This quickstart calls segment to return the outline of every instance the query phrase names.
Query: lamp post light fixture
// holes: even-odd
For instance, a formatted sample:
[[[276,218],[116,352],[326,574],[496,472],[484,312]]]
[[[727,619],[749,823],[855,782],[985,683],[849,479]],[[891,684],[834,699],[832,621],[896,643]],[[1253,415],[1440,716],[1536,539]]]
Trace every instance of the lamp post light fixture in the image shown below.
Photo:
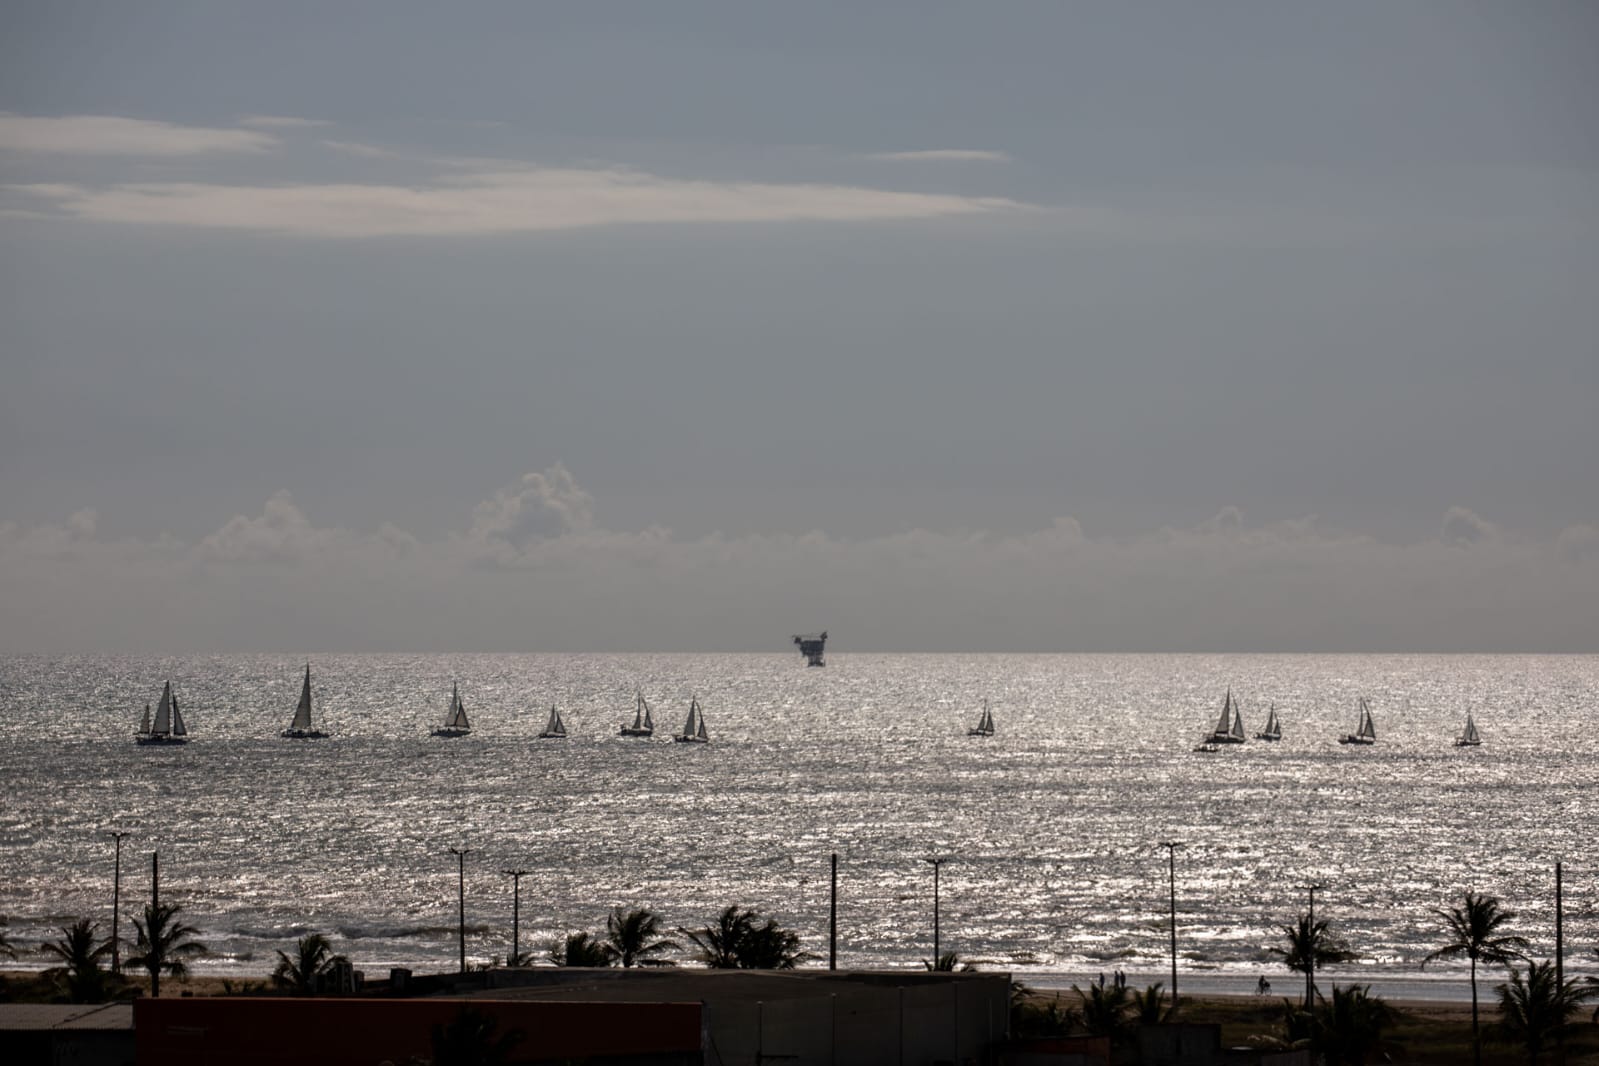
[[[1308,892],[1308,913],[1310,940],[1307,946],[1306,972],[1307,976],[1306,985],[1305,1010],[1310,1010],[1314,1005],[1315,985],[1316,951],[1319,938],[1316,936],[1315,923],[1315,892],[1328,886],[1316,883],[1295,886]]]
[[[519,879],[529,871],[521,868],[503,869],[501,873],[513,879],[513,950],[509,965],[514,967],[522,965],[519,947]]]
[[[471,849],[450,847],[448,851],[458,857],[458,933],[459,955],[459,969],[464,975],[466,968],[464,905],[464,859]]]
[[[1176,1018],[1178,1011],[1177,927],[1176,918],[1175,873],[1175,851],[1185,845],[1180,841],[1165,841],[1158,845],[1168,850],[1169,866],[1169,919],[1172,999],[1171,1017]]]
[[[123,839],[130,835],[130,831],[108,831],[115,841],[115,856],[113,902],[112,955],[112,973],[120,973],[120,949],[119,926],[120,904],[120,856]]]

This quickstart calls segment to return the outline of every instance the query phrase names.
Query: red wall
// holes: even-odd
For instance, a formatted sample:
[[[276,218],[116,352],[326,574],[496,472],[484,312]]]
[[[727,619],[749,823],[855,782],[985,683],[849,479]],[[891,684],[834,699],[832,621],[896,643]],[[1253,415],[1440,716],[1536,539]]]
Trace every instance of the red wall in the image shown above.
[[[139,1063],[181,1066],[296,1063],[311,1066],[391,1062],[399,1066],[412,1056],[432,1058],[431,1027],[452,1023],[467,1006],[497,1019],[496,1035],[519,1029],[526,1035],[511,1053],[512,1062],[658,1052],[699,1052],[702,1048],[700,1004],[576,1003],[451,999],[395,1000],[199,997],[135,1000],[135,1036]]]

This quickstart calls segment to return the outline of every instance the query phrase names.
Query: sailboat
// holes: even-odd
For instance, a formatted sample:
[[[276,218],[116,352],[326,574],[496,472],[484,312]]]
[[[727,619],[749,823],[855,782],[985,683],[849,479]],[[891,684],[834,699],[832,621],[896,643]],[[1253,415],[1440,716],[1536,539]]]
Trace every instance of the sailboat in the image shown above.
[[[468,735],[472,730],[458,692],[458,685],[452,682],[452,695],[443,726],[433,729],[430,735],[450,738]]]
[[[567,738],[567,732],[561,715],[557,708],[552,704],[549,717],[545,728],[539,735],[539,739],[563,739]]]
[[[706,729],[704,716],[697,702],[697,698],[691,697],[691,706],[681,734],[675,735],[673,740],[680,743],[708,743],[710,738]]]
[[[1267,722],[1263,730],[1253,735],[1256,740],[1277,741],[1281,739],[1281,729],[1279,720],[1276,714],[1274,705],[1270,705]]]
[[[1480,746],[1482,742],[1469,707],[1464,730],[1462,734],[1455,739],[1454,747],[1473,747]]]
[[[1376,734],[1369,707],[1366,700],[1362,697],[1359,701],[1359,705],[1361,714],[1359,726],[1355,733],[1345,735],[1339,738],[1339,744],[1369,745],[1374,744],[1376,739]]]
[[[306,664],[302,689],[293,719],[289,727],[280,734],[283,738],[298,739],[317,739],[326,738],[329,734],[313,727],[313,723],[309,665]]]
[[[144,745],[182,744],[187,742],[187,733],[177,698],[172,691],[171,682],[166,681],[152,726],[149,704],[145,708],[140,730],[136,736],[137,744]]]
[[[967,736],[979,736],[986,737],[994,735],[994,723],[987,699],[983,703],[983,708],[976,726],[967,731]]]
[[[1223,709],[1215,727],[1206,737],[1201,745],[1240,744],[1245,742],[1245,732],[1238,703],[1232,700],[1229,687],[1225,698]]]
[[[624,724],[619,731],[619,735],[627,737],[649,737],[653,735],[653,721],[649,705],[639,689],[636,694],[636,704],[635,717],[631,725]]]

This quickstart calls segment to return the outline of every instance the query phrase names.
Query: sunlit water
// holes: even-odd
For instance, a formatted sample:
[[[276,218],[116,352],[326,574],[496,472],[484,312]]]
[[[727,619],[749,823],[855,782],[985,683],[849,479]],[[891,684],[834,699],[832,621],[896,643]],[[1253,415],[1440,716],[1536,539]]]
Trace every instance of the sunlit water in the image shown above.
[[[782,655],[323,656],[311,659],[317,707],[336,735],[320,742],[280,740],[299,693],[301,662],[281,657],[0,659],[0,770],[10,798],[0,813],[0,905],[14,943],[30,947],[79,914],[109,922],[113,867],[108,828],[126,828],[123,928],[149,891],[149,851],[160,848],[163,899],[179,902],[214,953],[197,970],[257,977],[297,934],[324,931],[365,970],[450,968],[455,958],[456,860],[446,849],[465,846],[468,955],[481,962],[510,949],[512,866],[522,867],[522,946],[540,948],[557,932],[599,929],[610,906],[652,906],[673,925],[700,925],[727,903],[755,906],[803,932],[806,948],[825,956],[829,852],[840,853],[840,965],[912,967],[931,953],[932,870],[923,857],[942,854],[942,945],[985,964],[1049,977],[1114,969],[1156,975],[1167,957],[1167,863],[1156,842],[1176,838],[1180,946],[1185,974],[1289,979],[1267,950],[1318,882],[1317,909],[1363,953],[1362,978],[1412,973],[1439,937],[1433,909],[1470,888],[1499,895],[1542,955],[1553,952],[1553,861],[1567,859],[1567,945],[1588,955],[1599,933],[1594,876],[1599,660],[1593,657],[873,656],[837,653],[819,670]],[[1230,684],[1253,733],[1275,701],[1285,738],[1194,754]],[[172,678],[194,739],[184,748],[139,748],[131,740],[141,709]],[[443,718],[452,680],[458,680],[476,732],[452,741],[427,735]],[[658,710],[653,741],[617,737],[638,687]],[[1340,747],[1336,737],[1355,728],[1357,696],[1371,701],[1380,741],[1371,748]],[[714,739],[708,746],[670,743],[696,693]],[[1470,706],[1485,738],[1479,750],[1451,747]],[[562,707],[570,739],[537,740],[552,701]],[[991,739],[966,737],[987,697],[999,730]]]

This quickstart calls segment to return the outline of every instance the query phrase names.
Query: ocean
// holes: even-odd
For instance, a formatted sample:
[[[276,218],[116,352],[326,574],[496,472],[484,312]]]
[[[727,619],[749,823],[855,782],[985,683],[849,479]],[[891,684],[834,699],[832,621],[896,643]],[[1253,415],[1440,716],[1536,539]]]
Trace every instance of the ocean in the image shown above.
[[[1175,840],[1179,951],[1184,989],[1252,987],[1257,975],[1295,987],[1270,950],[1318,883],[1317,912],[1363,956],[1325,979],[1412,983],[1441,933],[1433,912],[1470,889],[1498,896],[1541,957],[1553,954],[1554,861],[1565,859],[1567,951],[1589,957],[1599,937],[1595,800],[1599,771],[1599,656],[865,655],[835,650],[821,669],[793,655],[311,655],[317,714],[334,735],[318,742],[280,739],[293,713],[306,659],[274,655],[0,658],[0,774],[10,798],[0,813],[0,906],[14,944],[29,948],[83,914],[110,930],[114,829],[124,829],[122,932],[149,894],[150,852],[160,850],[162,900],[178,902],[211,951],[196,972],[257,979],[300,934],[324,932],[367,973],[455,967],[458,848],[465,848],[467,955],[477,964],[511,950],[512,868],[521,868],[522,949],[541,951],[557,933],[601,930],[610,907],[651,906],[672,926],[700,926],[729,903],[755,907],[795,930],[826,965],[830,853],[839,854],[839,966],[911,968],[932,955],[933,856],[939,856],[942,948],[1045,988],[1111,969],[1160,980],[1167,971],[1168,840]],[[1284,738],[1194,753],[1231,687],[1252,735],[1275,704]],[[181,748],[136,747],[131,734],[171,678],[193,739]],[[456,681],[475,731],[459,740],[428,736],[443,719]],[[640,689],[656,710],[653,740],[618,737]],[[672,744],[693,695],[702,703],[712,743]],[[1379,740],[1368,748],[1339,746],[1337,736],[1356,729],[1359,697],[1370,701]],[[1480,749],[1452,747],[1470,708],[1485,739]],[[571,732],[564,742],[536,738],[555,703]],[[998,730],[991,738],[967,737],[987,698]],[[1465,995],[1457,966],[1426,971]]]

